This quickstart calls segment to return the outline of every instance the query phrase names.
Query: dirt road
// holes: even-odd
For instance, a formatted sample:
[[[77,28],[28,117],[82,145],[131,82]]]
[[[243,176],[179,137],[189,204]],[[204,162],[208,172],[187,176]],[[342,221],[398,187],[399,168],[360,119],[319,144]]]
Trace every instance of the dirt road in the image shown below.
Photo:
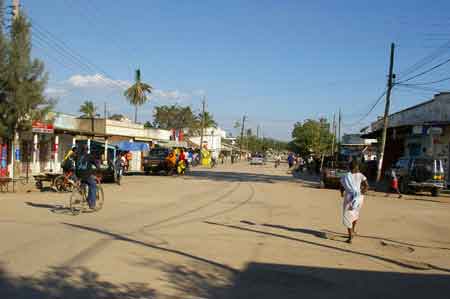
[[[199,168],[182,177],[134,176],[125,177],[122,185],[104,185],[106,200],[103,211],[72,216],[68,209],[69,194],[38,192],[15,194],[0,194],[0,234],[0,298],[345,298],[448,298],[450,293],[450,197],[407,196],[403,199],[387,198],[382,194],[369,193],[362,211],[358,235],[352,245],[344,243],[345,228],[341,225],[341,200],[336,190],[320,190],[287,174],[286,168],[275,169],[273,165],[255,166],[241,165],[222,166],[212,170]]]

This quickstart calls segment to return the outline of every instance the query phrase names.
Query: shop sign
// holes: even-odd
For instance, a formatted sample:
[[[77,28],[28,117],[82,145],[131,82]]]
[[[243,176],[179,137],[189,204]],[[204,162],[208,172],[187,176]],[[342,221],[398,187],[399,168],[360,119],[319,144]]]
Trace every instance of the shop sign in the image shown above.
[[[32,124],[32,132],[34,133],[49,134],[53,134],[54,132],[54,128],[53,124],[45,123],[38,121],[34,121]]]
[[[413,126],[412,131],[413,134],[416,135],[422,135],[423,133],[423,126]]]
[[[428,130],[428,134],[431,135],[442,135],[443,131],[442,128],[438,127],[430,127]]]
[[[15,159],[16,161],[20,161],[20,150],[21,149],[17,148],[15,150]]]

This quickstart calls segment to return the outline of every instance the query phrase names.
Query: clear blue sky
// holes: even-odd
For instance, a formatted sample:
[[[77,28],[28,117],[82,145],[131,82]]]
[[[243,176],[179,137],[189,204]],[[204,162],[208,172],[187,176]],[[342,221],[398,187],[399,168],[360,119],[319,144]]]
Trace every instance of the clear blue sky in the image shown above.
[[[142,107],[139,119],[143,121],[150,119],[154,105],[177,102],[191,105],[196,109],[200,108],[201,95],[206,95],[209,109],[224,128],[232,130],[232,124],[246,112],[252,127],[261,124],[265,135],[288,140],[295,121],[322,116],[329,117],[341,107],[343,111],[346,132],[355,131],[382,113],[382,104],[360,125],[348,126],[367,111],[385,87],[390,42],[395,42],[397,46],[395,71],[402,71],[450,39],[450,1],[441,0],[425,1],[404,0],[394,1],[319,1],[168,1],[44,0],[38,1],[22,0],[22,7],[35,23],[34,54],[45,61],[50,75],[49,94],[59,97],[58,110],[76,113],[81,102],[87,99],[95,101],[102,111],[104,101],[112,113],[123,112],[131,116],[132,110],[121,95],[122,91],[118,86],[127,82],[108,84],[93,75],[103,72],[111,80],[132,81],[134,69],[140,66],[144,81],[152,84],[157,91],[151,103]],[[409,106],[430,98],[432,91],[398,88],[393,95],[393,111]],[[91,68],[81,67],[78,60],[66,56],[46,34],[46,30],[92,64]],[[420,79],[427,81],[448,77],[450,70],[448,66]],[[423,69],[450,57],[450,47],[445,53]],[[450,89],[448,81],[436,87]]]

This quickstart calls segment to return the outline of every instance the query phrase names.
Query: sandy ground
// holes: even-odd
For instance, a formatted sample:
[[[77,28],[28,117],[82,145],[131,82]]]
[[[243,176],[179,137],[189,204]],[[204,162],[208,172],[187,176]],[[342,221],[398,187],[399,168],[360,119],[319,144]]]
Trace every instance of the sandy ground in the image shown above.
[[[74,216],[68,211],[69,194],[46,192],[0,194],[0,298],[357,298],[450,298],[450,197],[406,196],[402,199],[386,198],[384,194],[370,193],[366,198],[358,229],[358,236],[351,245],[345,243],[344,228],[341,223],[341,200],[337,190],[322,190],[307,182],[292,178],[284,168],[274,169],[272,165],[256,166],[241,165],[221,166],[213,170],[198,168],[183,177],[136,176],[125,177],[122,186],[104,184],[106,200],[103,211]]]

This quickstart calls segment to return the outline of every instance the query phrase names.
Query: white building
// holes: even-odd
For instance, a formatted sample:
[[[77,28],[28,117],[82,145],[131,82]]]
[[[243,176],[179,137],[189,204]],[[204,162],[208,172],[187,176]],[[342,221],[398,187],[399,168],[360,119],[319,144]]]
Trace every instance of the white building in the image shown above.
[[[205,128],[203,138],[203,146],[206,146],[207,149],[211,151],[216,153],[218,155],[222,149],[222,139],[227,137],[226,136],[226,131],[225,131],[220,128]],[[201,136],[195,136],[189,138],[191,142],[199,146],[201,141]]]

